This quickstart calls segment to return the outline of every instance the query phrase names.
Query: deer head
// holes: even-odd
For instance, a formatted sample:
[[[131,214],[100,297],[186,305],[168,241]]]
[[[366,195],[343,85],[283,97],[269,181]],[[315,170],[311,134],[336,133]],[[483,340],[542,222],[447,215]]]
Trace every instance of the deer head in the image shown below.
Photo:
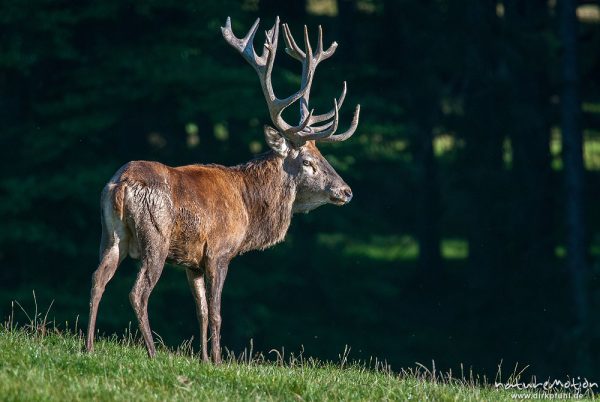
[[[352,136],[358,125],[360,105],[357,105],[350,127],[345,133],[337,134],[339,119],[339,110],[344,101],[347,89],[345,81],[339,99],[333,99],[333,109],[325,114],[315,115],[313,110],[309,110],[309,100],[312,83],[317,65],[322,61],[332,56],[338,46],[334,41],[328,49],[324,51],[322,30],[319,25],[317,50],[313,52],[309,39],[307,27],[304,25],[304,51],[299,47],[293,37],[287,24],[283,24],[284,39],[286,44],[286,52],[293,58],[302,63],[302,73],[300,89],[286,98],[280,99],[275,96],[271,80],[271,76],[278,43],[280,22],[277,16],[274,26],[267,32],[262,54],[258,56],[253,47],[253,40],[258,28],[258,18],[244,38],[237,38],[232,31],[230,18],[227,18],[226,25],[222,29],[223,36],[230,45],[235,48],[252,67],[257,72],[273,125],[264,127],[265,140],[269,146],[283,161],[284,170],[295,180],[297,191],[293,212],[307,212],[326,203],[341,205],[348,203],[353,196],[350,188],[321,154],[316,146],[317,142],[341,142]],[[298,125],[289,125],[282,117],[283,111],[295,102],[300,102],[300,118]]]

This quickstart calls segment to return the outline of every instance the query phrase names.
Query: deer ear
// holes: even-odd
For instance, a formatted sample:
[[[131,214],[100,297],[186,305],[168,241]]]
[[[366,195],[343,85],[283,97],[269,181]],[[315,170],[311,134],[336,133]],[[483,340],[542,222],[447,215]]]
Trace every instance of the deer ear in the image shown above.
[[[264,126],[265,139],[270,148],[281,157],[286,157],[288,153],[290,148],[286,140],[278,131],[271,127],[267,125]]]

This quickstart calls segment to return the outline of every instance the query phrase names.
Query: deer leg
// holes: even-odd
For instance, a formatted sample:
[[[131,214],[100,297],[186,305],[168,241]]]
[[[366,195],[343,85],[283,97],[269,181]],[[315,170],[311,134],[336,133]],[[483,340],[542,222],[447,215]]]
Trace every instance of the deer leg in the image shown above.
[[[109,235],[104,220],[102,220],[102,236],[100,250],[100,262],[98,267],[92,277],[92,285],[90,299],[90,308],[88,324],[86,347],[87,352],[93,352],[95,326],[99,304],[107,284],[114,275],[119,264],[127,256],[127,240],[120,240],[116,231]]]
[[[98,267],[92,277],[92,286],[90,298],[90,309],[87,336],[86,349],[88,352],[92,352],[94,339],[95,325],[99,303],[102,297],[106,285],[114,275],[119,263],[119,256],[118,247],[112,247],[105,253]]]
[[[130,293],[130,301],[137,317],[140,330],[142,334],[149,357],[154,357],[156,353],[155,347],[148,318],[148,303],[149,297],[163,270],[167,254],[167,250],[160,250],[145,256],[142,260],[142,265],[134,285]]]
[[[208,326],[208,307],[204,277],[202,271],[187,269],[186,272],[189,284],[195,301],[196,307],[197,318],[200,325],[201,341],[202,360],[206,362],[208,361],[208,342],[207,338]]]
[[[227,272],[228,266],[228,261],[216,261],[218,262],[208,263],[206,267],[206,276],[208,288],[208,302],[209,318],[211,337],[211,356],[214,363],[219,364],[221,360],[220,333],[221,325],[221,297],[223,286]]]

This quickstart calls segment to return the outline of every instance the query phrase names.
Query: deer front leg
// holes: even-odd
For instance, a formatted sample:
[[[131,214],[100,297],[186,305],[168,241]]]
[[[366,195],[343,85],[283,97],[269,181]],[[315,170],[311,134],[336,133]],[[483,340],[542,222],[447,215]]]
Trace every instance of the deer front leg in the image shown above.
[[[198,270],[187,269],[186,272],[189,284],[195,301],[196,307],[197,318],[200,326],[202,359],[204,362],[208,362],[208,342],[207,338],[208,326],[208,305],[205,286],[204,275],[202,271]]]
[[[208,262],[206,268],[206,276],[208,291],[208,302],[209,318],[211,338],[211,356],[214,363],[218,365],[221,361],[220,335],[221,323],[221,297],[223,286],[227,273],[229,260],[221,260],[223,261]]]

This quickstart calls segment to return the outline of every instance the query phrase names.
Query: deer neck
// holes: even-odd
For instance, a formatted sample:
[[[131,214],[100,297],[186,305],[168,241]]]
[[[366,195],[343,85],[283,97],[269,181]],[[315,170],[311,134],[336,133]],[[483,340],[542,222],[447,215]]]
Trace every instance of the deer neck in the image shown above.
[[[284,170],[282,158],[278,157],[275,153],[270,152],[262,156],[238,167],[244,182],[243,197],[248,215],[248,228],[242,252],[258,249],[262,250],[283,240],[291,222],[292,209],[296,196],[296,184],[293,177]]]

